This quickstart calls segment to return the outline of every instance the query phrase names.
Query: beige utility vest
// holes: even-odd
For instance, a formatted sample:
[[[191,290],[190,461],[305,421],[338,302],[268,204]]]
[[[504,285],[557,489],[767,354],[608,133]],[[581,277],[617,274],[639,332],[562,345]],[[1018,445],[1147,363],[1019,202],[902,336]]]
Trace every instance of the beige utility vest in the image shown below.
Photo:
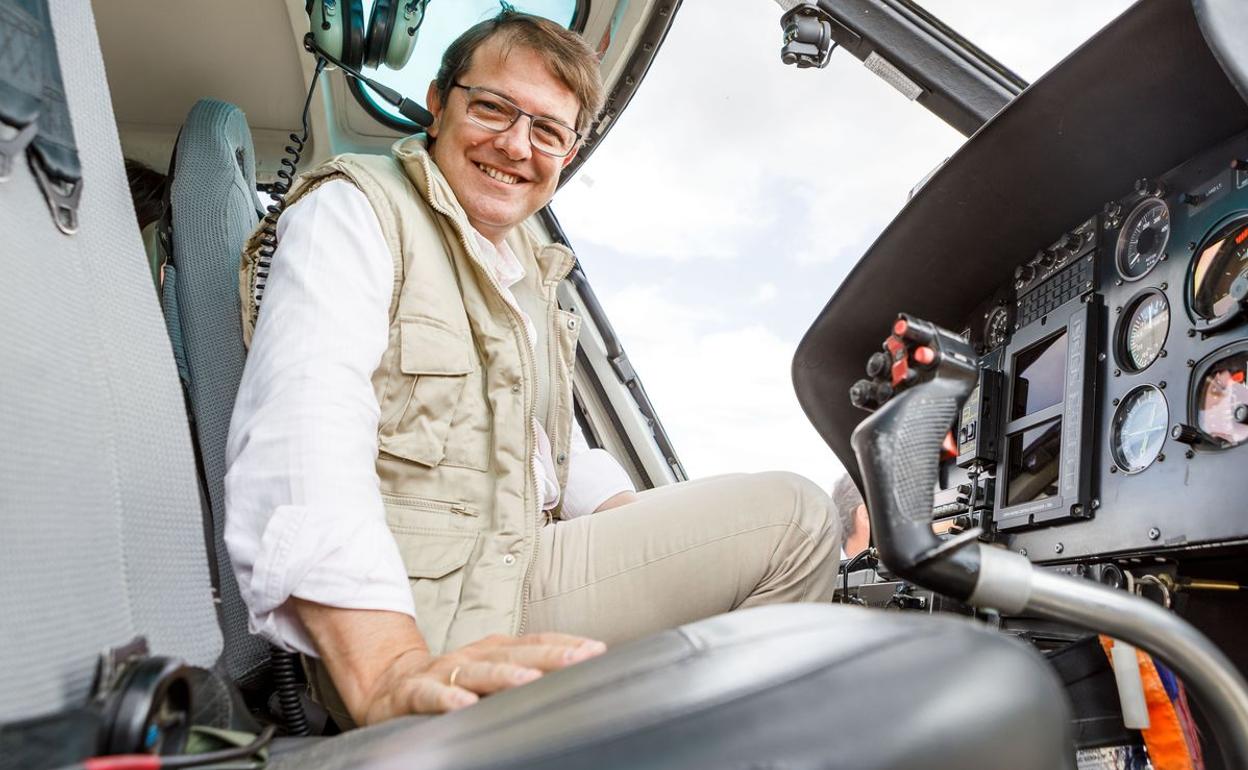
[[[555,289],[573,265],[574,255],[562,245],[543,244],[527,225],[516,228],[506,240],[526,269],[525,278],[510,289],[535,326],[538,339],[530,341],[519,311],[509,304],[483,258],[464,212],[419,135],[396,142],[392,156],[342,155],[301,176],[287,198],[291,204],[326,181],[346,178],[368,197],[393,256],[395,281],[390,311],[389,345],[371,379],[380,407],[377,468],[389,528],[397,541],[408,574],[419,627],[435,654],[493,634],[524,632],[529,588],[543,514],[532,468],[538,445],[532,419],[540,420],[551,440],[560,490],[565,486],[573,409],[571,378],[580,323],[574,314],[558,309]],[[249,344],[257,309],[252,290],[262,237],[258,230],[245,245],[240,278],[245,337]]]

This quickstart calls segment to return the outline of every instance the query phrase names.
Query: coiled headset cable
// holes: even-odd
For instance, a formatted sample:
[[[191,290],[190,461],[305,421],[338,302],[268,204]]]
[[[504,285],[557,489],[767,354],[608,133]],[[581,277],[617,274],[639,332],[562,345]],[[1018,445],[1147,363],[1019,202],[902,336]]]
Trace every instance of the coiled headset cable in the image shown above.
[[[268,191],[272,199],[262,220],[259,253],[252,289],[254,302],[257,308],[261,302],[277,246],[277,221],[286,206],[286,196],[293,184],[299,162],[309,136],[309,116],[310,106],[319,78],[327,63],[323,57],[317,56],[315,70],[302,111],[300,133],[289,133],[288,142],[284,149],[287,156],[280,159],[281,167],[276,174],[277,180],[273,182]]]

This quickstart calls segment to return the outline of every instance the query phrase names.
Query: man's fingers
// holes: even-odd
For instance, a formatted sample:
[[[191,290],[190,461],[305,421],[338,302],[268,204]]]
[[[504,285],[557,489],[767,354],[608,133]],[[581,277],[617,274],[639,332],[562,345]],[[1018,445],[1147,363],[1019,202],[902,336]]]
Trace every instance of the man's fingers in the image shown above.
[[[459,677],[457,677],[457,686],[453,687],[439,681],[432,675],[424,675],[411,678],[408,682],[404,699],[409,713],[430,714],[457,710],[473,704],[479,699],[477,694],[459,686]]]
[[[587,642],[573,646],[536,644],[522,644],[480,652],[479,659],[510,664],[542,671],[553,671],[598,655],[605,651],[605,645],[599,642]]]
[[[588,638],[555,632],[535,633],[513,638],[513,644],[520,645],[529,645],[533,644],[572,647],[577,647],[588,644],[599,645],[605,650],[603,643]]]
[[[509,662],[496,662],[474,661],[459,665],[455,678],[455,686],[481,694],[489,694],[531,682],[542,675],[542,670]]]

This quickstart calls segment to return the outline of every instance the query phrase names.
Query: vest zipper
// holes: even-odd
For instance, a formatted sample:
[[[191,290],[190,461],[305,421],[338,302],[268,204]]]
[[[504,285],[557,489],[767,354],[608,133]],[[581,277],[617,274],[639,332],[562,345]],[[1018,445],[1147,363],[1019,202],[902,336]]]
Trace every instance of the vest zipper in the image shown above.
[[[536,397],[532,395],[526,401],[526,432],[529,439],[529,450],[526,457],[527,483],[538,512],[534,519],[533,548],[522,580],[520,616],[515,626],[515,635],[522,635],[527,625],[533,566],[537,559],[540,546],[540,526],[543,514],[538,496],[537,483],[533,465],[537,452],[537,438],[532,426],[536,418]],[[501,286],[490,270],[480,269],[512,315],[524,342],[524,353],[535,375],[536,361],[534,341],[529,338],[527,327],[519,310],[506,300]],[[451,221],[467,254],[472,258],[473,252],[469,240],[455,216],[435,201],[432,186],[432,177],[426,160],[422,158],[425,174],[426,199],[433,208]]]
[[[383,493],[382,497],[383,501],[392,502],[397,505],[421,509],[434,512],[455,514],[468,517],[478,517],[478,512],[459,502],[440,501],[406,495]]]

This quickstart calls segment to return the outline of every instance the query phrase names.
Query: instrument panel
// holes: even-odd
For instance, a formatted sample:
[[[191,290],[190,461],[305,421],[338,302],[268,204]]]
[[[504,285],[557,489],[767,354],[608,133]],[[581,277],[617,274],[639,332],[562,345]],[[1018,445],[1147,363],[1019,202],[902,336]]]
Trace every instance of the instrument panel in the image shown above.
[[[975,486],[976,492],[957,499],[983,502],[976,520],[999,540],[1039,561],[1059,561],[1095,555],[1142,553],[1248,540],[1248,517],[1242,509],[1244,469],[1248,467],[1248,290],[1248,137],[1245,133],[1155,178],[1145,178],[1016,264],[1012,280],[982,302],[962,327],[981,355],[982,382],[962,412],[956,431],[958,456],[946,464],[942,486],[947,490]]]

